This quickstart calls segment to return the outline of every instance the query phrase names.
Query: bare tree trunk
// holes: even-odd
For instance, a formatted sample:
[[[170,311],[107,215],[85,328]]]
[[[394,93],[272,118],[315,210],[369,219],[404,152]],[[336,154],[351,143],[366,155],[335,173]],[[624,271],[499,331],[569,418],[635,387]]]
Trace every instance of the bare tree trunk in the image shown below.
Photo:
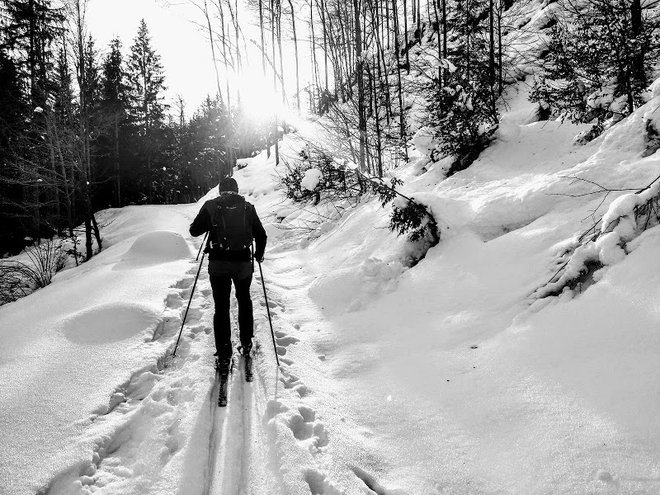
[[[502,36],[502,27],[501,25],[503,12],[502,8],[503,8],[502,0],[498,0],[498,40],[498,84],[499,94],[502,94],[503,90],[503,59]]]
[[[207,0],[204,0],[204,4],[203,13],[207,22],[208,31],[213,64],[215,72],[217,89],[219,97],[221,97],[221,86],[218,66],[217,63],[217,58],[215,52],[215,46],[214,35],[211,23],[211,19],[208,10],[207,4]]]
[[[121,178],[120,171],[119,148],[119,116],[115,114],[114,119],[114,158],[114,165],[116,185],[116,201],[117,207],[122,207],[121,194]]]
[[[261,44],[262,66],[264,78],[266,77],[265,42],[264,39],[264,28],[263,5],[263,0],[258,0],[259,14],[260,38]]]
[[[378,175],[381,179],[383,175],[382,150],[382,146],[381,131],[379,110],[378,101],[378,96],[376,90],[376,85],[373,81],[373,75],[370,71],[370,75],[372,80],[372,87],[374,107],[374,113],[376,134],[377,150],[376,149],[377,155]],[[376,56],[372,60],[372,64],[376,64],[377,62]]]
[[[261,47],[262,68],[263,72],[264,80],[266,79],[266,51],[264,35],[264,27],[263,4],[263,0],[258,0],[259,16],[260,37]],[[267,157],[270,158],[271,150],[270,139],[268,135],[266,137],[266,145]]]
[[[310,22],[311,46],[312,58],[314,81],[314,87],[318,89],[319,85],[318,72],[318,67],[316,53],[315,31],[314,28],[313,3],[313,0],[309,0],[310,2]],[[315,107],[319,107],[316,104]]]
[[[271,32],[272,54],[273,84],[273,91],[277,92],[277,78],[276,57],[275,34],[276,27],[275,16],[274,2],[280,0],[270,0],[271,18]],[[274,138],[275,164],[279,165],[279,152],[278,127],[279,127],[277,114],[275,111],[274,118],[274,122],[273,126],[274,132],[273,136]]]
[[[231,131],[233,123],[232,114],[232,105],[229,79],[227,76],[225,83],[228,125],[230,132],[226,140],[225,149],[225,157],[224,170],[218,171],[219,178],[226,176],[230,176],[233,174],[234,152],[232,144],[233,136]],[[227,39],[226,35],[224,11],[222,4],[222,0],[216,0],[215,5],[218,11],[220,17],[221,35],[223,58],[223,62],[226,74],[230,74],[230,66],[229,57],[227,51]]]
[[[496,79],[495,56],[495,41],[494,18],[494,0],[489,0],[489,81],[491,105],[491,113],[495,116],[496,108],[496,104],[495,89]]]
[[[360,7],[359,0],[353,0],[353,4],[355,20],[355,45],[356,73],[358,92],[358,107],[359,129],[359,170],[364,171],[365,167],[366,126],[364,102],[365,97],[364,92],[362,49],[362,38],[360,16]]]
[[[466,38],[466,79],[469,84],[470,80],[470,67],[471,69],[470,60],[470,28],[471,30],[470,21],[470,0],[465,0],[465,16]]]
[[[406,66],[407,74],[411,73],[410,72],[409,47],[408,32],[408,25],[407,4],[407,0],[403,0],[403,5],[404,27],[404,43],[406,59]]]
[[[93,257],[91,220],[93,216],[90,188],[91,182],[91,145],[89,135],[89,103],[86,98],[89,90],[89,82],[86,78],[86,56],[84,48],[84,20],[86,0],[76,0],[76,22],[77,30],[76,34],[78,77],[80,108],[80,146],[81,168],[83,180],[83,188],[85,208],[86,252],[87,259]],[[99,252],[102,248],[102,241],[97,228],[96,237]]]
[[[404,110],[402,92],[402,84],[400,62],[400,51],[399,38],[398,21],[397,0],[392,0],[394,25],[394,39],[396,58],[396,69],[397,75],[398,97],[399,108],[400,136],[403,140],[406,136]]]
[[[647,83],[645,64],[645,55],[646,46],[640,39],[633,55],[632,66],[632,77],[637,87],[642,88],[646,87]],[[643,33],[643,21],[641,0],[631,0],[630,10],[631,20],[631,33],[634,38],[638,38]],[[630,109],[631,113],[633,109],[631,105]]]
[[[278,46],[280,69],[280,77],[282,100],[283,103],[287,103],[286,88],[285,88],[283,63],[282,44],[281,17],[282,12],[281,9],[281,0],[277,0],[277,5],[278,7],[276,19],[277,19],[277,32]]]
[[[325,15],[325,4],[324,0],[321,0],[321,4],[320,9],[323,28],[324,57],[324,64],[325,86],[326,95],[329,89],[328,84],[328,56],[327,33]]]
[[[289,5],[291,10],[291,16],[293,35],[295,58],[296,84],[296,96],[297,108],[299,112],[301,108],[300,99],[300,88],[299,65],[299,56],[297,34],[296,29],[295,14],[295,10],[293,5],[292,0],[288,0]]]

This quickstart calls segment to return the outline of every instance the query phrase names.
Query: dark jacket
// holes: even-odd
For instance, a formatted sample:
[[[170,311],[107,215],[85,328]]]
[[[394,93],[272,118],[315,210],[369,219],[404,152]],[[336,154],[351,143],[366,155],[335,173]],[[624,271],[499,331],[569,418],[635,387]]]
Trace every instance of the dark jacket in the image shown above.
[[[251,254],[249,249],[237,250],[233,251],[229,250],[222,250],[214,248],[218,243],[217,235],[212,224],[212,216],[219,202],[233,201],[234,198],[239,199],[239,194],[232,192],[222,192],[218,197],[207,201],[203,206],[191,225],[189,230],[191,235],[196,237],[209,231],[209,235],[206,248],[209,254],[209,260],[242,262],[251,261]],[[252,230],[252,234],[256,244],[254,256],[258,260],[262,260],[265,250],[267,235],[253,205],[246,201],[246,209],[247,221],[251,224]]]

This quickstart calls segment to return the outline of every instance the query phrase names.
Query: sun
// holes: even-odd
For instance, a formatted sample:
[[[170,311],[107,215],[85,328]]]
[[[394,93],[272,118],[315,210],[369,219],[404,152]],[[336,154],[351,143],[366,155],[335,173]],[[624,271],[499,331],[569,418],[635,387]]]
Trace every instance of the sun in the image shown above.
[[[276,116],[279,119],[288,114],[288,108],[282,101],[282,93],[274,91],[272,79],[268,80],[259,72],[251,72],[246,72],[235,78],[234,86],[240,95],[241,109],[246,118],[256,124],[272,121]]]

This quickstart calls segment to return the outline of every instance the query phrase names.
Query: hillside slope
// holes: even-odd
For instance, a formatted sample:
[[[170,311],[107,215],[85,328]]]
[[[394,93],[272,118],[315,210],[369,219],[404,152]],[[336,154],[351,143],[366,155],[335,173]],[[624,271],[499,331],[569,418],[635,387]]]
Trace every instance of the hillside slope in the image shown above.
[[[406,266],[410,243],[388,231],[388,213],[375,198],[363,198],[353,209],[335,209],[324,201],[318,206],[293,204],[283,196],[273,159],[260,154],[235,173],[242,192],[254,203],[270,233],[264,270],[281,368],[276,369],[259,278],[252,285],[256,311],[257,381],[243,386],[235,373],[229,401],[236,406],[220,413],[214,406],[211,291],[203,270],[177,359],[168,358],[197,272],[187,226],[200,205],[130,207],[106,212],[108,248],[91,262],[60,274],[50,287],[0,309],[0,418],[5,448],[0,456],[0,477],[5,493],[203,494],[237,490],[245,493],[318,494],[657,493],[660,476],[660,368],[658,226],[632,234],[623,256],[610,261],[585,290],[539,300],[533,294],[551,278],[568,244],[602,215],[618,193],[586,195],[594,185],[569,178],[578,177],[615,189],[640,189],[657,177],[660,163],[655,154],[644,158],[644,124],[660,103],[657,97],[591,144],[578,148],[571,140],[582,128],[556,122],[529,122],[533,111],[522,88],[512,94],[497,141],[468,169],[445,180],[441,167],[409,165],[396,171],[405,180],[404,191],[430,206],[441,228],[441,242],[413,267]],[[283,153],[292,158],[303,145],[300,135],[286,136]],[[304,138],[314,137],[314,125],[306,126]]]

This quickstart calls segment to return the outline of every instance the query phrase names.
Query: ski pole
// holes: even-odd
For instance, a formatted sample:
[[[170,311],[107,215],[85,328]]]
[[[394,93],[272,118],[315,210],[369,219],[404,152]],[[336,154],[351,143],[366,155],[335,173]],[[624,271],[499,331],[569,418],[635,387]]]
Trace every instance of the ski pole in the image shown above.
[[[203,264],[203,262],[206,252],[204,252],[202,256],[192,288],[189,300],[183,319],[178,337],[175,346],[172,356],[173,358],[176,354],[176,353],[185,323],[187,316],[192,300],[201,269]]]
[[[276,361],[279,368],[280,365],[279,358],[278,356],[274,333],[272,322],[267,295],[264,278],[262,269],[261,262],[257,261],[258,265],[259,265],[260,273],[262,284],[266,305],[268,317],[273,343],[275,353]]]
[[[199,260],[199,256],[203,249],[207,239],[209,233],[207,231],[206,233],[201,244],[199,249],[195,260],[197,261]]]

